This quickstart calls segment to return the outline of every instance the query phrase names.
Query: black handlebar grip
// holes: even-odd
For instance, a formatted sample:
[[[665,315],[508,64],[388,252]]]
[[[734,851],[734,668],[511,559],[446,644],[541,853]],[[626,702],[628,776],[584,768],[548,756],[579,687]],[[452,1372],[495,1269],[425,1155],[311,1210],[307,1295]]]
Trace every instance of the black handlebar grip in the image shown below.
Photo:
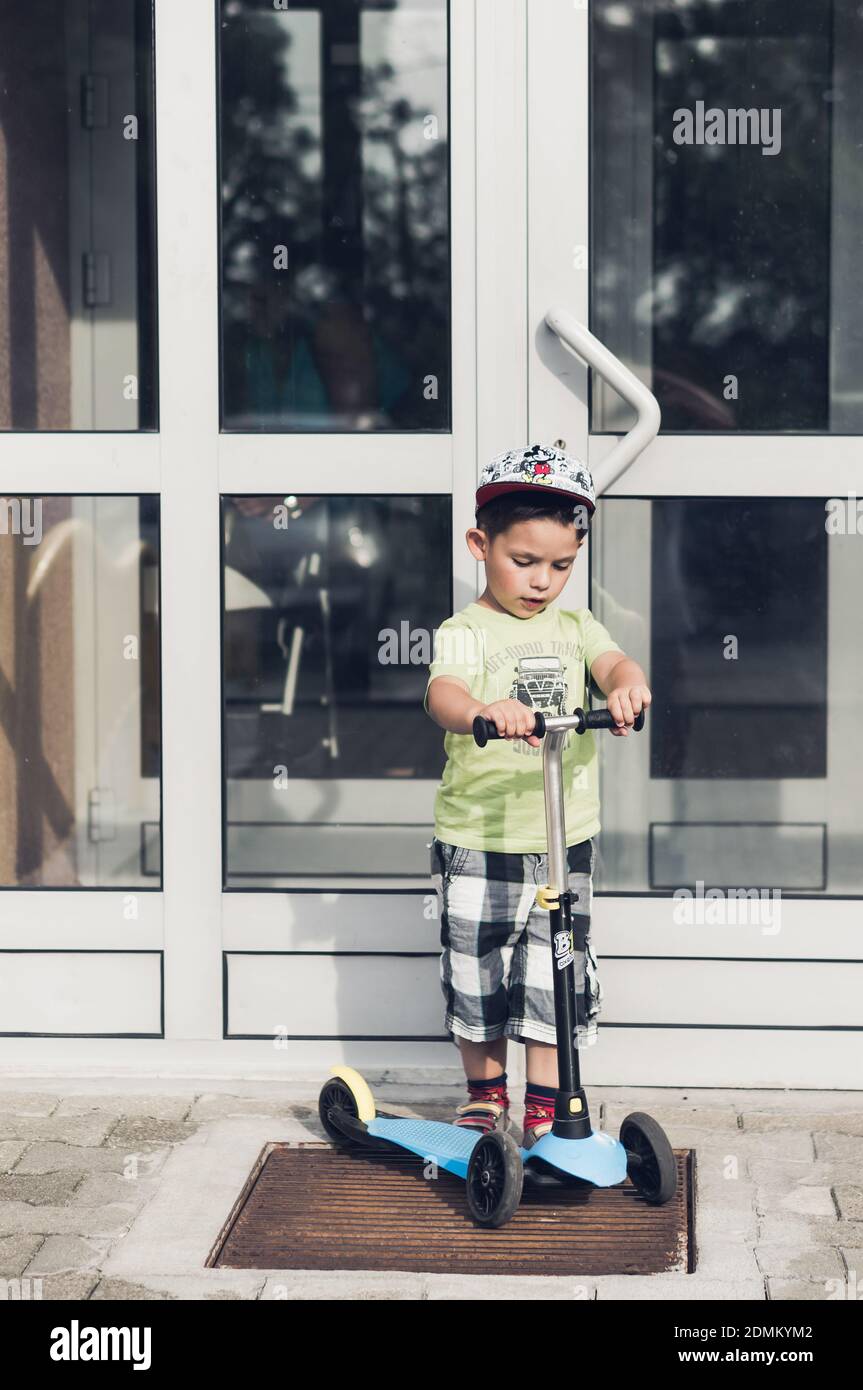
[[[611,729],[617,727],[615,719],[607,709],[587,711],[579,710],[573,712],[582,716],[582,728],[577,731],[582,733],[589,729]],[[502,738],[494,721],[477,714],[472,726],[474,739],[479,747],[484,747],[489,740]],[[534,729],[530,732],[541,738],[545,736],[546,731],[544,714],[540,711],[534,711],[535,719]],[[635,718],[633,730],[638,733],[644,728],[645,713],[643,709]]]
[[[588,712],[584,714],[582,731],[589,729],[609,729],[617,727],[616,721],[607,708]],[[645,718],[645,711],[643,710],[635,718],[633,728],[635,732],[640,732],[644,726]]]
[[[501,738],[495,722],[478,714],[473,721],[473,734],[475,741],[479,747],[484,747],[488,740]],[[534,711],[535,722],[534,727],[530,732],[540,738],[545,735],[545,720],[542,711]]]

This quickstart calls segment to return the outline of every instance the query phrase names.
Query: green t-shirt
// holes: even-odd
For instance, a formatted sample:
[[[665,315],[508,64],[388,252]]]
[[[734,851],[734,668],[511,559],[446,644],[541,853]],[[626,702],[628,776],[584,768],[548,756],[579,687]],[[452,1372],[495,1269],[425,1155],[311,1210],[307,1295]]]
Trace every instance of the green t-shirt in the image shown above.
[[[566,611],[551,607],[523,620],[472,602],[438,627],[423,706],[428,710],[428,686],[436,676],[450,675],[465,681],[475,699],[486,704],[512,697],[549,715],[569,714],[585,704],[585,668],[605,652],[622,650],[587,609]],[[521,739],[491,740],[480,750],[472,735],[445,734],[444,744],[447,760],[434,804],[436,838],[463,848],[521,854],[547,851],[541,746],[533,747]],[[580,736],[573,731],[566,737],[562,757],[566,839],[567,846],[586,840],[600,830],[596,747],[591,730]]]

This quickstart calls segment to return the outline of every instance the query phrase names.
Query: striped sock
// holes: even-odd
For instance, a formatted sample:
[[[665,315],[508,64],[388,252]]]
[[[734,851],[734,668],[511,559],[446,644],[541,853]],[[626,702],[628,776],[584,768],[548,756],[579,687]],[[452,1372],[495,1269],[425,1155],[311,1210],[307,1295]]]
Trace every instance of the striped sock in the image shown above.
[[[510,1105],[507,1087],[507,1074],[504,1070],[499,1076],[489,1079],[467,1080],[468,1093],[471,1100],[483,1100],[494,1101],[502,1105],[507,1112]]]
[[[538,1125],[554,1120],[554,1107],[556,1095],[556,1088],[542,1086],[528,1081],[525,1090],[525,1110],[523,1130],[527,1133]]]

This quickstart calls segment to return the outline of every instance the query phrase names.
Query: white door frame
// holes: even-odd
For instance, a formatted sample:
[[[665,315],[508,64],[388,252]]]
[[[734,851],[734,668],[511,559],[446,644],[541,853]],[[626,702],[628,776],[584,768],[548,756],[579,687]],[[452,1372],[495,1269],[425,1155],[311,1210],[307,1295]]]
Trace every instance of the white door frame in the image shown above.
[[[670,897],[598,895],[594,900],[594,931],[606,996],[599,1044],[586,1069],[591,1081],[610,1084],[860,1087],[863,1070],[863,962],[859,936],[859,901],[852,899],[783,898],[781,935],[773,937],[751,927],[674,926]],[[588,5],[580,0],[527,0],[529,248],[529,428],[532,441],[561,439],[594,470],[613,450],[616,436],[589,434],[587,368],[542,324],[549,308],[564,308],[589,327],[589,133]],[[660,436],[607,492],[606,497],[697,496],[770,496],[779,477],[783,496],[844,496],[860,489],[859,438],[854,436]],[[588,603],[587,565],[573,579],[566,597],[574,607]],[[818,451],[817,487],[813,488],[812,450]],[[818,1032],[799,1029],[817,1022]]]
[[[114,1041],[113,1025],[97,1038],[84,1036],[88,1016],[99,1033],[99,991],[109,977],[96,960],[92,986],[79,983],[80,1024],[61,1038],[28,1036],[0,1038],[0,1071],[106,1074],[164,1071],[271,1076],[320,1067],[347,1055],[342,1042],[226,1042],[225,952],[283,952],[299,918],[319,931],[321,949],[343,946],[345,920],[360,919],[370,948],[398,949],[405,934],[403,899],[392,893],[222,893],[220,521],[220,494],[307,492],[309,463],[316,465],[322,494],[452,494],[456,538],[470,525],[476,462],[476,209],[475,10],[473,0],[461,0],[451,8],[450,130],[452,210],[452,434],[393,435],[235,435],[219,433],[218,222],[216,51],[217,21],[214,0],[155,0],[160,430],[159,434],[22,434],[7,436],[0,459],[0,494],[157,493],[161,503],[162,891],[10,890],[3,892],[0,950],[46,953],[41,986],[47,1020],[76,954],[122,952],[140,960],[142,989],[153,992],[153,960],[164,964],[164,992],[150,1009],[164,1014],[164,1040]],[[450,1043],[351,1044],[350,1058],[358,1066],[454,1069],[459,1059]],[[458,609],[476,595],[476,562],[455,542],[454,605]],[[422,904],[432,885],[416,884],[416,911],[405,949],[428,951],[435,923],[422,927]],[[492,33],[492,10],[486,3],[483,25]]]
[[[588,157],[587,6],[579,0],[455,0],[451,20],[453,434],[436,436],[219,435],[218,425],[218,287],[215,24],[213,0],[156,1],[160,434],[26,434],[7,436],[0,459],[0,494],[151,492],[161,495],[163,891],[147,892],[31,890],[3,892],[0,948],[61,952],[46,985],[59,990],[72,951],[147,952],[145,986],[151,988],[153,958],[164,952],[164,1040],[110,1042],[104,1037],[0,1039],[0,1070],[60,1074],[154,1072],[256,1076],[319,1075],[323,1063],[348,1057],[359,1067],[461,1073],[449,1043],[373,1043],[224,1041],[223,952],[282,951],[300,912],[335,946],[333,898],[362,918],[366,943],[390,946],[404,925],[404,898],[392,893],[222,893],[219,494],[304,490],[309,458],[323,466],[327,492],[436,492],[453,495],[455,610],[476,595],[479,575],[465,548],[478,465],[514,443],[558,438],[595,466],[615,440],[588,437],[585,371],[543,324],[547,309],[560,304],[588,323],[588,276],[574,250],[588,245]],[[770,1026],[756,1033],[681,1028],[650,1015],[650,979],[672,969],[692,981],[679,957],[727,957],[741,952],[730,934],[718,942],[705,927],[696,945],[669,926],[666,900],[596,898],[596,942],[621,1026],[606,1028],[584,1071],[587,1084],[855,1086],[863,1072],[863,1032],[794,1033]],[[701,438],[698,464],[710,470],[713,494],[720,460],[727,495],[758,494],[771,467],[781,461],[784,491],[807,496],[811,438]],[[671,495],[691,490],[691,447],[686,438],[660,438],[612,489],[612,495]],[[788,902],[781,951],[792,963],[755,965],[795,1001],[802,954],[812,951],[812,904]],[[855,901],[817,903],[819,955],[850,962],[854,957]],[[819,438],[820,495],[853,491],[855,439]],[[588,603],[584,565],[563,597],[569,607]],[[413,918],[406,949],[432,938]]]

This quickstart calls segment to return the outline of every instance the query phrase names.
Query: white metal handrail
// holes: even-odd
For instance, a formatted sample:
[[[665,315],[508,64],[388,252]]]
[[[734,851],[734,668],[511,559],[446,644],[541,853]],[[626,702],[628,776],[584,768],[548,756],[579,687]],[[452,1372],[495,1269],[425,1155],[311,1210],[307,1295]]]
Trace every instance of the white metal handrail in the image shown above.
[[[597,497],[606,491],[636,459],[657,435],[661,421],[661,413],[657,400],[645,385],[568,310],[552,309],[546,314],[546,324],[636,410],[637,422],[615,446],[611,452],[592,472]]]

